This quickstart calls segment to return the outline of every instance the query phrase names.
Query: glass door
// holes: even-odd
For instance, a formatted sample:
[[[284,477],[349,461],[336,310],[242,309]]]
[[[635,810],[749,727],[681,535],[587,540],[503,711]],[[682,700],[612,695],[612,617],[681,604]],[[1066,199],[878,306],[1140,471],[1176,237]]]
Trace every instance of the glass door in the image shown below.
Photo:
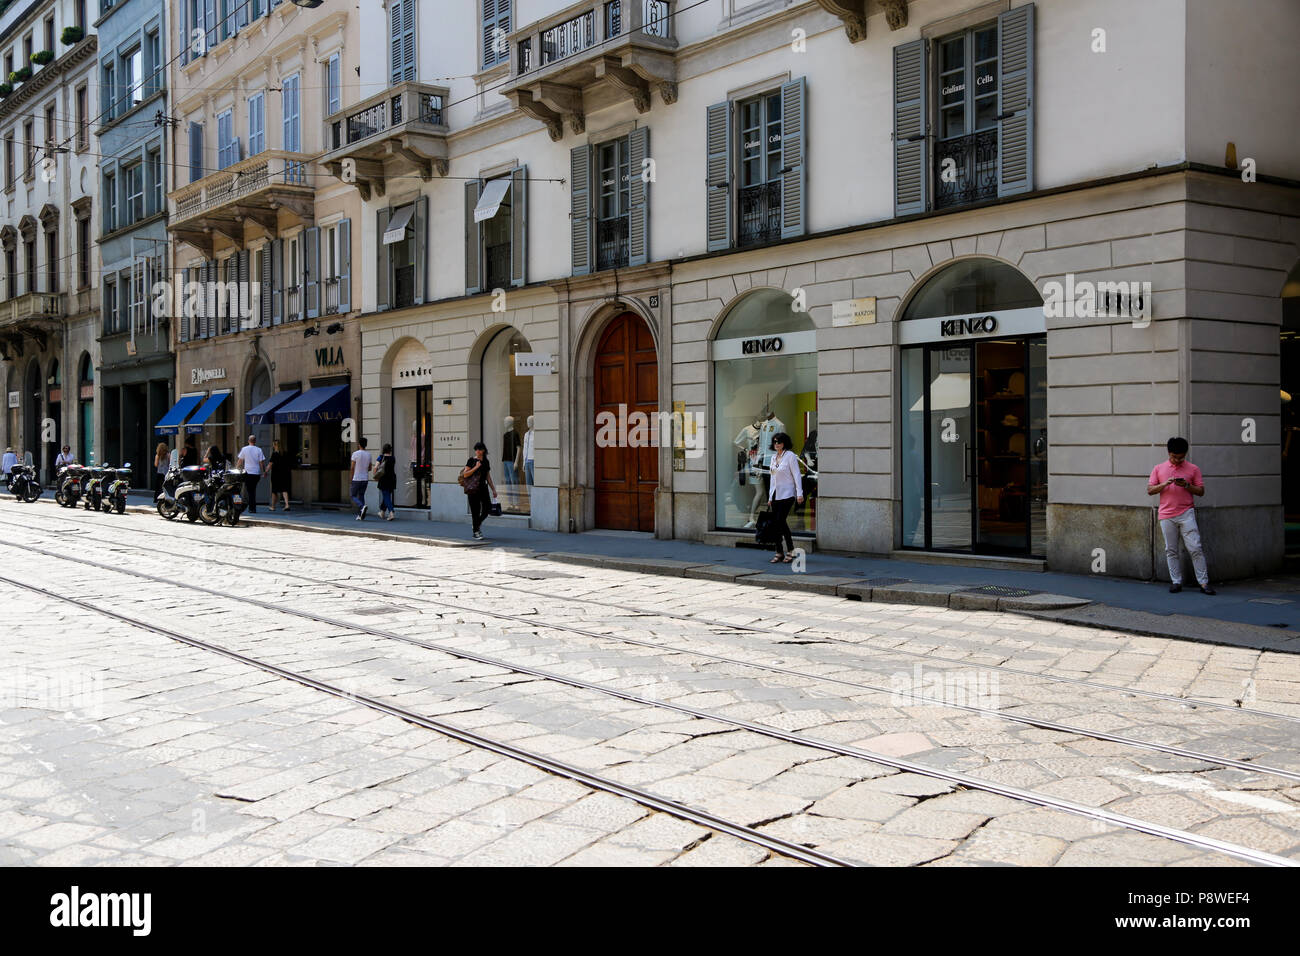
[[[971,383],[972,348],[968,347],[930,348],[929,379],[929,457],[930,539],[932,548],[948,550],[969,549],[972,544],[972,501],[973,491],[971,467],[974,437],[972,432]]]
[[[1027,343],[1023,340],[984,340],[975,344],[976,477],[975,542],[980,550],[1029,552],[1029,485],[1027,439],[1029,429],[1027,379]]]

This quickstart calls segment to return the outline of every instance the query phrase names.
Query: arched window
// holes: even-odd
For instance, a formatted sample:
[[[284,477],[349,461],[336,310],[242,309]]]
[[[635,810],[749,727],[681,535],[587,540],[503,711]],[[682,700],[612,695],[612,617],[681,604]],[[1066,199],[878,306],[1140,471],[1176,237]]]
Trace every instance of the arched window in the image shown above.
[[[925,282],[908,303],[902,315],[903,320],[921,319],[1042,306],[1043,299],[1031,281],[1010,265],[992,259],[972,259],[960,261],[940,271]]]
[[[531,354],[531,348],[525,337],[516,329],[508,327],[497,332],[483,352],[481,380],[482,434],[494,467],[493,472],[504,512],[525,515],[531,511],[531,488],[534,483],[534,376],[520,373],[515,356]]]

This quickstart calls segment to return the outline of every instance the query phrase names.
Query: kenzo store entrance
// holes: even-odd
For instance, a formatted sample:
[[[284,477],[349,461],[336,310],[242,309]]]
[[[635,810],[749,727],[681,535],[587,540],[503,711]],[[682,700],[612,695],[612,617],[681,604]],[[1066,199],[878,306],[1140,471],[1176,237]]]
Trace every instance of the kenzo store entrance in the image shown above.
[[[900,325],[901,365],[901,544],[903,548],[1039,556],[1045,555],[1048,468],[1046,336],[1042,301],[1031,283],[1008,265],[973,259],[953,266],[928,281],[904,312]]]

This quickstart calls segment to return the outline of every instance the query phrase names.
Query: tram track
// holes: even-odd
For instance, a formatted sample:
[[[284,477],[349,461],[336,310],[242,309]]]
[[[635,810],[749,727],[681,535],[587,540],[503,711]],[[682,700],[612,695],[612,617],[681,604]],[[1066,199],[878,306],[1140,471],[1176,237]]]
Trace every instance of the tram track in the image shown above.
[[[578,635],[594,641],[618,643],[689,656],[727,665],[873,693],[907,697],[919,704],[935,704],[948,708],[1021,725],[1099,740],[1252,773],[1260,773],[1300,782],[1300,771],[1276,767],[1254,760],[1242,760],[1219,754],[1145,740],[1025,714],[951,701],[937,701],[922,694],[764,663],[740,659],[657,641],[650,641],[482,608],[477,608],[415,594],[402,594],[399,599],[510,622],[526,628],[540,628]],[[391,592],[352,583],[322,582],[318,579],[282,569],[265,569],[209,558],[202,559],[212,564],[243,571],[251,570],[343,591],[350,591],[389,600],[395,597]],[[148,549],[149,556],[190,557],[177,552]],[[875,650],[877,655],[888,657],[894,650]],[[133,547],[118,540],[111,543],[117,547]]]
[[[221,600],[403,643],[461,659],[619,699],[642,706],[661,708],[698,719],[725,725],[812,750],[846,756],[969,789],[1000,795],[1011,799],[1088,818],[1112,826],[1149,835],[1258,864],[1294,866],[1296,861],[1244,846],[1017,787],[1000,784],[966,774],[787,731],[767,725],[666,701],[649,699],[617,689],[459,649],[432,643],[382,629],[270,603],[254,598],[237,596],[205,587],[43,549],[7,543],[3,546],[30,552],[59,561],[89,567],[172,588],[182,588]],[[10,577],[0,580],[127,620],[127,615],[66,597]],[[265,662],[257,663],[265,669],[275,667],[281,675],[295,680],[305,676]],[[240,653],[199,642],[228,656]],[[155,630],[154,624],[130,618],[129,622]],[[358,696],[334,687],[333,691],[352,697]],[[164,629],[174,639],[178,632]]]

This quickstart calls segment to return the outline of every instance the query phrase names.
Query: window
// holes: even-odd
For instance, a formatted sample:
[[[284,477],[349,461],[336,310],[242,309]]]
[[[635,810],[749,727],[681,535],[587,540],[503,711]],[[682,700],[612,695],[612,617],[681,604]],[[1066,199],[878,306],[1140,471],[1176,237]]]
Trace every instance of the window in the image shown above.
[[[147,161],[148,187],[150,198],[148,214],[157,214],[165,209],[163,169],[160,149],[155,149],[148,152]]]
[[[630,206],[629,145],[626,137],[599,145],[598,150],[597,183],[597,269],[624,267],[628,264],[628,215]]]
[[[37,282],[37,260],[36,243],[34,238],[24,240],[24,248],[26,272],[26,293],[36,292]]]
[[[126,200],[125,210],[126,218],[124,225],[132,224],[144,218],[144,169],[142,164],[138,163],[127,167],[123,171]]]
[[[341,88],[340,65],[340,54],[336,52],[330,55],[325,65],[325,84],[327,92],[327,100],[326,115],[333,115],[341,110]]]
[[[382,239],[377,248],[378,306],[380,310],[424,304],[426,280],[428,197],[420,197],[413,204],[378,210],[378,231]]]
[[[649,129],[639,126],[627,136],[597,145],[576,147],[571,151],[572,259],[574,275],[581,275],[599,269],[641,265],[648,261],[648,180],[643,174],[643,165],[649,154]]]
[[[4,154],[5,170],[5,185],[6,189],[10,189],[14,186],[15,172],[15,140],[14,135],[11,131],[5,138]]]
[[[282,89],[283,147],[288,152],[300,152],[301,148],[299,111],[300,105],[299,95],[300,77],[296,74],[283,80]]]
[[[105,233],[109,233],[116,229],[117,221],[117,186],[115,173],[107,173],[104,177],[104,223],[103,228]]]
[[[30,66],[31,56],[34,51],[33,46],[33,35],[29,33],[23,38],[23,47],[22,66]]]
[[[113,334],[120,331],[117,304],[117,286],[114,280],[106,280],[103,289],[104,328],[105,334]]]
[[[76,122],[77,126],[76,135],[76,148],[83,151],[89,147],[88,97],[87,87],[83,85],[76,89]]]
[[[527,167],[520,167],[505,175],[488,181],[472,180],[466,185],[466,294],[524,285],[526,281],[526,205]]]
[[[350,262],[351,258],[351,237],[350,220],[344,218],[337,225],[323,228],[322,271],[324,278],[324,314],[347,313],[351,308]]]
[[[218,159],[218,169],[223,169],[238,161],[238,150],[237,141],[233,135],[233,114],[231,110],[227,110],[217,115]]]
[[[57,143],[56,112],[56,104],[52,102],[45,107],[44,115],[45,123],[44,129],[45,135],[45,142],[47,149],[46,154],[47,158],[53,156],[52,147]]]
[[[121,73],[122,101],[118,109],[123,111],[128,110],[143,101],[144,77],[143,55],[141,47],[137,47],[121,59]]]
[[[52,52],[56,49],[55,45],[56,41],[55,34],[55,18],[52,14],[44,20],[44,49]]]
[[[417,0],[392,0],[390,7],[390,78],[392,84],[415,80],[417,76],[415,20]]]
[[[203,128],[202,124],[191,122],[188,128],[189,132],[190,162],[190,182],[193,183],[204,176]]]
[[[1033,188],[1033,86],[1034,4],[1027,3],[1002,13],[996,20],[931,42],[915,41],[894,48],[894,142],[895,214],[899,216],[973,203],[1029,191]]]
[[[249,156],[255,155],[265,149],[265,92],[258,92],[248,98]]]
[[[31,181],[34,177],[36,162],[36,153],[37,149],[34,120],[30,119],[24,122],[23,127],[25,154],[24,180]]]
[[[84,34],[87,26],[86,5],[86,0],[76,0],[75,7],[75,24]]]
[[[107,63],[103,65],[102,75],[102,83],[103,119],[107,121],[112,119],[116,114],[116,104],[115,69],[112,63]]]
[[[147,96],[161,89],[163,85],[163,72],[164,66],[161,55],[160,34],[156,29],[146,34],[144,67],[147,71],[148,81],[145,86],[145,95]]]
[[[482,6],[481,37],[482,65],[486,68],[508,60],[508,47],[506,39],[511,30],[511,0],[481,0]]]
[[[78,289],[88,288],[90,284],[90,223],[88,218],[82,218],[77,221],[78,267]]]
[[[9,82],[8,78],[13,71],[14,73],[14,56],[12,52],[6,52],[4,59],[4,74],[2,80],[5,82]]]
[[[17,251],[15,246],[10,246],[5,249],[6,283],[6,298],[14,298],[18,293]]]
[[[58,280],[60,260],[57,228],[47,230],[45,234],[46,246],[46,257],[47,293],[59,293],[59,284]]]
[[[734,103],[724,102],[708,107],[706,119],[707,151],[707,246],[710,251],[767,243],[804,234],[804,120],[807,87],[802,77],[761,94]]]

